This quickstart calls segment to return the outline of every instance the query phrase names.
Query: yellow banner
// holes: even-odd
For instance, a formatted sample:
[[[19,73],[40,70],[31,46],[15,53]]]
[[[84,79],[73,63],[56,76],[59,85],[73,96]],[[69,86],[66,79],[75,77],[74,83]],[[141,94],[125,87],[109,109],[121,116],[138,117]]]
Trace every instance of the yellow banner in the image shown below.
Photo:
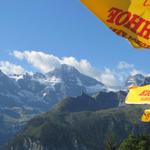
[[[144,112],[144,113],[141,119],[142,122],[150,122],[150,109],[146,109]]]
[[[125,103],[128,104],[150,104],[150,85],[146,85],[146,86],[137,87],[133,87],[129,89],[129,92],[127,97],[126,98]]]
[[[150,0],[81,0],[81,2],[87,6],[98,18],[102,21],[113,31],[118,35],[123,37],[129,40],[132,45],[137,48],[150,48]]]

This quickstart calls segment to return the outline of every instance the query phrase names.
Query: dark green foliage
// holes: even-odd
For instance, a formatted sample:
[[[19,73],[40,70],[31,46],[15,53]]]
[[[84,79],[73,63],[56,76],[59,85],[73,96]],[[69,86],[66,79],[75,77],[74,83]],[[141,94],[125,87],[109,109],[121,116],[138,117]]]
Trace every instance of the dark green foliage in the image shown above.
[[[130,106],[132,107],[126,107],[104,110],[93,112],[80,112],[72,113],[58,112],[52,111],[41,116],[35,118],[30,121],[25,129],[10,145],[15,148],[19,145],[22,145],[23,140],[30,137],[34,141],[40,141],[41,146],[48,148],[48,150],[85,150],[83,149],[90,150],[104,150],[107,144],[109,144],[109,147],[107,147],[107,150],[114,150],[118,144],[122,142],[130,133],[134,135],[142,133],[150,133],[150,125],[141,123],[139,119],[142,113],[143,113],[143,109],[141,108]],[[113,140],[109,139],[110,135],[113,135]],[[23,146],[20,148],[23,149]],[[19,149],[14,149],[17,150]]]
[[[117,150],[150,150],[150,137],[148,136],[143,135],[137,136],[130,135],[127,139],[126,138]]]
[[[82,95],[75,98],[67,98],[60,102],[54,109],[49,112],[44,114],[29,121],[27,126],[25,128],[8,146],[8,150],[9,150],[11,146],[16,150],[25,150],[27,148],[32,150],[32,146],[38,144],[43,148],[49,150],[105,150],[116,150],[116,145],[118,145],[130,134],[134,135],[150,131],[150,126],[146,124],[141,124],[140,118],[143,112],[143,108],[139,107],[131,106],[126,106],[118,108],[108,109],[104,109],[118,106],[120,99],[123,99],[127,93],[121,92],[116,93],[110,92],[106,93],[104,92],[100,92],[93,98],[83,93]]]

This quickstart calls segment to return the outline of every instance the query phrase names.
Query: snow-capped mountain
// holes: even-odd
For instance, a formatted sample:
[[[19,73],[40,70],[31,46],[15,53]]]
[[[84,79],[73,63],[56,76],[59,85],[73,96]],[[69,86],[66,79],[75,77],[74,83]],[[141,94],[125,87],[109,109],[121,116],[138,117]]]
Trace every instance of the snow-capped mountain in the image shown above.
[[[140,86],[150,84],[150,76],[145,76],[141,74],[135,74],[137,75],[129,76],[125,83],[125,88],[127,88],[133,86]]]
[[[20,127],[27,121],[36,115],[49,110],[52,106],[56,104],[65,97],[72,96],[80,96],[83,91],[88,94],[94,94],[95,92],[104,91],[105,87],[102,83],[92,78],[82,74],[73,67],[66,65],[60,65],[62,66],[46,74],[39,73],[31,74],[27,73],[23,75],[7,75],[0,71],[0,117],[1,123],[0,127],[5,130],[4,135],[1,129],[0,132],[0,138],[1,136],[0,145],[6,142],[13,134],[17,132]],[[5,128],[1,126],[1,125],[5,124]]]
[[[5,129],[6,132],[4,134],[0,134],[3,140],[0,140],[0,145],[5,142],[15,133],[19,130],[25,122],[36,115],[46,111],[56,104],[65,97],[74,97],[79,96],[84,93],[94,96],[97,101],[91,103],[95,103],[94,107],[97,107],[99,103],[99,108],[104,108],[109,107],[118,106],[122,105],[124,101],[124,97],[126,96],[126,92],[109,92],[105,87],[105,85],[98,81],[81,73],[72,66],[65,65],[61,65],[60,67],[48,73],[44,74],[40,73],[30,74],[27,73],[23,75],[11,75],[7,76],[0,70],[0,115],[1,125],[4,124],[5,128],[2,126],[1,129]],[[133,85],[141,85],[150,83],[150,77],[146,77],[142,75],[137,75],[133,76],[130,76],[125,83],[126,87]],[[83,104],[85,98],[82,102],[78,102]],[[92,101],[94,99],[91,97]],[[86,101],[85,104],[86,107]]]
[[[92,78],[82,74],[73,67],[72,66],[64,65],[60,65],[62,66],[46,74],[38,73],[36,73],[32,75],[27,73],[23,75],[13,75],[9,77],[0,71],[0,99],[4,100],[3,104],[0,104],[0,106],[6,107],[11,104],[15,106],[21,105],[23,106],[37,108],[41,110],[45,109],[49,109],[52,105],[56,104],[57,102],[65,97],[70,96],[76,96],[80,95],[83,91],[89,94],[91,94],[105,89],[105,86],[100,82]]]

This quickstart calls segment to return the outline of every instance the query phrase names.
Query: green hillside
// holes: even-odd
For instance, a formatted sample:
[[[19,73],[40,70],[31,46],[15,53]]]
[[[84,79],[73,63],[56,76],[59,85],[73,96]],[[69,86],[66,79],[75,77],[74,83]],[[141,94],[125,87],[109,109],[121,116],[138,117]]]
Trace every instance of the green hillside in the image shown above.
[[[129,137],[124,140],[121,144],[117,150],[150,150],[150,136],[144,135],[136,135],[138,136],[129,135]]]
[[[106,146],[107,140],[111,137],[113,137],[111,142],[115,145],[119,145],[129,134],[137,135],[138,134],[150,133],[150,124],[141,123],[140,118],[143,112],[142,108],[134,106],[125,107],[103,110],[92,112],[93,111],[85,112],[79,112],[73,113],[56,111],[52,111],[45,114],[41,116],[35,118],[30,121],[22,133],[21,133],[9,144],[8,149],[10,149],[10,145],[14,150],[25,150],[29,149],[34,150],[37,146],[41,150],[100,150],[104,150]]]

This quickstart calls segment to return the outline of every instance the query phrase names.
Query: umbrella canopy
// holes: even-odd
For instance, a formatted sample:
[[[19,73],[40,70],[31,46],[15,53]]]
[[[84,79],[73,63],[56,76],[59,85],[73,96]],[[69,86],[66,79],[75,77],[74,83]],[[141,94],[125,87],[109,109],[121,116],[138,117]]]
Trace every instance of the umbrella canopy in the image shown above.
[[[81,2],[85,5],[107,26],[114,32],[118,35],[123,37],[127,39],[134,47],[139,48],[150,48],[150,0],[101,0],[81,0]]]
[[[142,122],[150,122],[150,109],[146,109],[144,112],[144,113],[141,119]]]
[[[128,104],[150,104],[150,85],[145,85],[147,86],[135,87],[131,87],[129,90],[129,92],[126,98],[125,103]]]

